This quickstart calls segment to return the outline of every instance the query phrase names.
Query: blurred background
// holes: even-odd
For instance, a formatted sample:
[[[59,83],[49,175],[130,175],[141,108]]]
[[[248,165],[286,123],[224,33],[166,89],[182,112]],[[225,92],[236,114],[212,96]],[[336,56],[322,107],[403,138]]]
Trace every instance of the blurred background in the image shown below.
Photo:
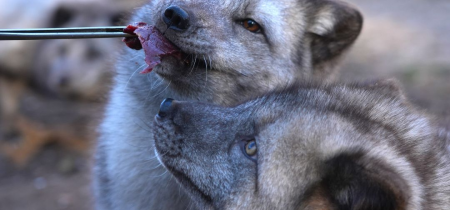
[[[122,45],[119,38],[107,39],[27,41],[1,41],[0,54],[0,210],[60,210],[92,209],[92,198],[90,186],[90,159],[95,139],[95,128],[102,115],[103,108],[111,78],[114,58]],[[444,123],[450,124],[450,26],[450,1],[446,0],[346,0],[358,6],[365,17],[365,24],[361,35],[340,66],[341,71],[340,80],[345,82],[364,81],[380,78],[396,78],[400,80],[405,92],[413,103],[430,113],[440,117]],[[129,13],[147,0],[1,0],[0,5],[0,28],[71,27],[103,26],[110,25],[126,25]]]

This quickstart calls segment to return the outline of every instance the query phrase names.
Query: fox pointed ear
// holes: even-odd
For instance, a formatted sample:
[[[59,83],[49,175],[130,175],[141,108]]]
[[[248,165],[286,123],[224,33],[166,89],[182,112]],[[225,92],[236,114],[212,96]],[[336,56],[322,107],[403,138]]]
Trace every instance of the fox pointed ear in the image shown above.
[[[363,21],[363,17],[357,9],[349,4],[336,0],[326,0],[318,1],[314,0],[309,2],[316,8],[315,13],[310,21],[310,25],[307,31],[310,36],[310,46],[312,53],[312,63],[314,71],[314,76],[317,78],[326,78],[331,72],[336,63],[344,52],[354,42],[361,32]]]
[[[405,209],[405,200],[408,196],[405,192],[408,187],[404,181],[393,171],[387,166],[375,160],[371,161],[359,154],[344,154],[333,158],[326,163],[325,171],[325,175],[320,184],[326,198],[335,209],[342,210],[401,210]]]

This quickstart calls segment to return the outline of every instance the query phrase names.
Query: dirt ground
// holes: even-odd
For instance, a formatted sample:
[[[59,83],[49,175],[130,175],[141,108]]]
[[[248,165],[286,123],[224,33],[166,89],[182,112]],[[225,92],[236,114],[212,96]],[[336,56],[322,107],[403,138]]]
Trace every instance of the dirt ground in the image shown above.
[[[90,182],[90,166],[88,158],[61,148],[55,145],[49,145],[32,160],[26,168],[22,169],[17,169],[6,160],[0,158],[0,209],[5,210],[71,210],[92,209],[92,200]]]
[[[450,19],[450,2],[446,0],[399,0],[395,1],[387,0],[350,0],[359,7],[365,17],[365,25],[361,36],[347,56],[341,67],[340,81],[351,82],[394,77],[400,80],[410,100],[428,112],[444,118],[450,115],[450,27],[448,23]],[[0,210],[67,210],[92,209],[93,202],[90,184],[90,173],[91,164],[89,155],[82,155],[74,151],[65,149],[58,145],[52,144],[47,146],[34,157],[26,167],[20,169],[0,155]]]

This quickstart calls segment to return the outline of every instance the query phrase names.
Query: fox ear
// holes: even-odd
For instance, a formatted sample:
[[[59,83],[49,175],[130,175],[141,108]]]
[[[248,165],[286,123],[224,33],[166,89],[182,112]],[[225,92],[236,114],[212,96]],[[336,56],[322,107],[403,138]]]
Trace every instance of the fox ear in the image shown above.
[[[50,21],[51,21],[51,27],[62,27],[73,19],[76,14],[75,15],[76,12],[68,6],[66,5],[60,5],[55,11]]]
[[[402,210],[405,206],[405,195],[403,192],[406,186],[403,180],[393,171],[388,169],[390,167],[380,164],[377,160],[369,161],[360,154],[353,155],[343,154],[331,159],[326,164],[325,171],[325,176],[320,184],[327,199],[331,205],[340,210]]]
[[[312,64],[314,68],[314,76],[318,78],[324,78],[331,73],[334,65],[342,54],[354,42],[361,32],[363,22],[363,18],[359,11],[349,4],[336,0],[324,0],[322,1],[311,1],[311,4],[315,4],[313,8],[317,8],[310,22],[310,26],[307,31],[310,36],[310,46],[312,53]]]

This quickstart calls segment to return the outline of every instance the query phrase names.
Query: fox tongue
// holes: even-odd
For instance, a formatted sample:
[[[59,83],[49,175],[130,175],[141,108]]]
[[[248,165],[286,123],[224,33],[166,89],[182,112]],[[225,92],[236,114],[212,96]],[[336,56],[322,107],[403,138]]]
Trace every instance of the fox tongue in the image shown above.
[[[132,34],[135,33],[138,37],[140,42],[139,44],[135,38],[126,38],[123,40],[130,48],[138,50],[143,48],[145,53],[145,62],[147,63],[148,67],[139,73],[147,73],[151,72],[153,68],[157,65],[161,63],[161,59],[166,56],[172,56],[181,61],[182,54],[177,47],[173,45],[170,41],[165,38],[159,30],[153,26],[150,26],[142,22],[137,24],[137,26],[129,25],[123,32]]]

